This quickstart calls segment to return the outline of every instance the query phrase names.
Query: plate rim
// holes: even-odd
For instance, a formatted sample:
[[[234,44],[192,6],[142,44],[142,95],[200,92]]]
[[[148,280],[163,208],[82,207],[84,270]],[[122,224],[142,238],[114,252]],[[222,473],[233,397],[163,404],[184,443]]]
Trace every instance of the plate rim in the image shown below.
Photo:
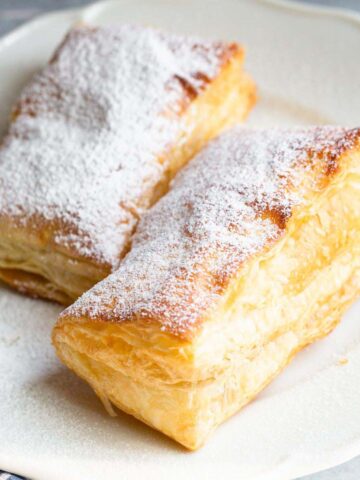
[[[253,0],[260,4],[266,4],[275,8],[280,8],[288,10],[294,13],[305,13],[320,16],[328,16],[344,20],[360,26],[360,12],[342,7],[336,7],[303,3],[301,0]],[[0,50],[10,45],[31,27],[33,28],[38,24],[43,22],[54,16],[60,15],[79,14],[81,19],[83,13],[94,9],[104,8],[110,4],[119,4],[125,0],[97,0],[83,6],[52,10],[39,14],[15,28],[1,36],[0,37]],[[221,0],[201,0],[210,3],[221,2]],[[244,0],[228,0],[226,1],[237,3]]]

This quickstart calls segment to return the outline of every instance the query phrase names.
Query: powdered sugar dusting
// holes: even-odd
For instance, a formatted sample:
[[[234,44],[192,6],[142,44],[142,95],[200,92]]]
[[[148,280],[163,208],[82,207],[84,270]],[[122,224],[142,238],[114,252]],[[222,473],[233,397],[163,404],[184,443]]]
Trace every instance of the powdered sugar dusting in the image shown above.
[[[328,176],[330,167],[334,170],[337,157],[347,148],[352,146],[360,131],[331,127],[319,127],[290,130],[249,130],[238,127],[228,132],[209,144],[176,178],[169,193],[144,216],[133,239],[132,249],[116,272],[81,297],[64,315],[86,316],[111,321],[119,321],[140,318],[159,321],[164,329],[180,336],[192,330],[206,313],[216,302],[223,290],[242,262],[279,238],[283,232],[293,207],[305,200],[301,185],[305,170],[320,166],[324,177]]]
[[[75,251],[78,255],[92,258],[115,267],[140,214],[149,204],[151,191],[161,178],[166,167],[158,158],[176,139],[182,127],[178,114],[189,100],[189,92],[196,95],[219,71],[230,45],[165,34],[149,28],[125,26],[100,28],[80,27],[70,32],[50,63],[25,89],[15,112],[17,116],[0,150],[0,215],[10,215],[22,224],[29,225],[32,218],[50,223],[54,232],[51,241]]]

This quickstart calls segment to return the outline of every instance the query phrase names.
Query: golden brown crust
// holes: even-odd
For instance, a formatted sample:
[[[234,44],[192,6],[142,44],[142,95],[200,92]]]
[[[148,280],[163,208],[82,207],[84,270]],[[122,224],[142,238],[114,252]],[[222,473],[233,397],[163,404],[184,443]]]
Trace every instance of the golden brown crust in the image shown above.
[[[316,127],[311,129],[263,131],[235,130],[226,134],[203,151],[177,178],[171,192],[153,208],[140,224],[130,252],[119,270],[87,294],[64,315],[85,316],[100,322],[156,322],[166,331],[184,338],[190,338],[208,317],[217,301],[229,287],[242,265],[259,255],[264,255],[283,238],[294,215],[308,204],[320,197],[347,167],[347,153],[359,148],[360,130],[331,127]],[[228,157],[224,164],[219,159],[221,155]],[[251,172],[252,164],[257,162],[257,170]],[[264,150],[269,157],[262,157]],[[249,154],[250,147],[255,150]]]
[[[21,270],[11,269],[0,269],[0,279],[8,285],[19,292],[33,298],[45,298],[49,300],[52,300],[65,305],[70,305],[73,300],[62,291],[55,289],[53,284],[47,282],[43,276]]]
[[[330,332],[338,322],[344,310],[360,293],[360,158],[359,131],[328,127],[313,129],[259,132],[240,129],[225,135],[204,150],[176,179],[170,192],[141,221],[129,253],[118,271],[89,292],[61,315],[53,331],[53,341],[61,360],[91,385],[111,414],[112,404],[168,435],[189,449],[198,449],[218,425],[245,405],[275,377],[302,348]]]
[[[112,404],[168,435],[189,449],[198,449],[218,425],[245,405],[275,377],[302,348],[329,333],[336,325],[345,309],[360,293],[360,159],[359,130],[351,131],[332,127],[316,129],[261,133],[243,130],[222,138],[209,147],[177,178],[169,194],[142,219],[131,250],[117,273],[101,283],[61,315],[53,331],[53,341],[61,360],[91,385],[111,414]],[[216,177],[209,171],[214,164],[219,171]],[[261,147],[251,148],[251,141],[260,141]],[[243,156],[249,159],[251,170],[247,169]],[[239,148],[230,147],[235,138]],[[336,162],[336,168],[328,168],[330,162]]]
[[[240,121],[247,115],[255,100],[254,83],[242,72],[243,52],[239,45],[220,42],[205,42],[167,35],[150,29],[138,29],[135,36],[130,26],[112,30],[83,26],[69,33],[47,66],[24,91],[14,111],[12,125],[0,151],[0,216],[0,268],[13,270],[11,275],[2,274],[5,280],[11,277],[11,285],[44,296],[44,281],[54,291],[62,291],[65,297],[74,299],[116,267],[129,248],[131,236],[142,213],[165,193],[172,177],[205,142],[227,126]],[[138,95],[130,105],[119,100],[115,92],[123,87],[123,96],[132,95],[131,87],[116,76],[116,68],[132,69],[136,72],[131,83],[136,91],[147,86],[132,63],[135,56],[145,63],[145,73],[155,65],[152,80],[160,84],[145,92],[148,98],[157,89],[160,114],[151,112],[135,123],[134,130],[153,116],[152,124],[158,124],[169,138],[147,165],[141,164],[138,170],[129,168],[119,153],[119,165],[113,166],[114,154],[107,151],[109,141],[101,139],[108,130],[111,117],[128,108],[131,124],[134,101],[145,101]],[[54,265],[41,265],[40,254],[63,256],[68,274],[71,261],[80,268],[70,280],[53,278]],[[144,131],[141,142],[131,137],[131,142],[123,142],[115,148],[128,148],[127,143],[140,144],[143,151],[133,151],[134,157],[150,155],[151,146],[146,150],[147,131]],[[106,63],[99,53],[90,66],[84,59],[93,56],[92,41],[101,43],[103,49],[112,48]],[[140,52],[128,59],[130,67],[115,55],[125,42]],[[83,159],[78,143],[91,145],[98,135],[100,140],[88,149],[100,151],[89,165],[90,151]],[[96,62],[107,71],[110,78],[107,90],[102,76],[97,84]],[[22,162],[23,177],[8,173],[18,162]],[[24,262],[27,266],[26,272],[35,274],[30,283],[25,281],[21,272]],[[22,250],[20,261],[16,262],[19,252],[12,258],[8,244]],[[92,268],[91,274],[85,273],[89,281],[78,280],[77,276]],[[73,86],[70,77],[75,67],[77,80]],[[142,58],[148,48],[155,59]],[[99,185],[95,193],[91,188],[92,184]],[[24,258],[26,247],[31,258]],[[112,61],[121,62],[110,69]],[[66,129],[68,124],[72,126],[70,135]],[[84,171],[75,166],[84,163]],[[104,160],[96,158],[102,153]],[[88,76],[92,82],[85,84]],[[174,124],[177,135],[173,136]],[[72,145],[74,134],[76,142]]]

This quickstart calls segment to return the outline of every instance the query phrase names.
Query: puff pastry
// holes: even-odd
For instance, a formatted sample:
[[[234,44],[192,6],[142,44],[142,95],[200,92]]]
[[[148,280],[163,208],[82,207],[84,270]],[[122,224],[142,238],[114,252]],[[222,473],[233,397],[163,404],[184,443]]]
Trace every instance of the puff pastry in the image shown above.
[[[254,84],[242,70],[243,50],[238,44],[199,40],[134,26],[104,27],[79,26],[69,33],[49,63],[24,90],[14,110],[9,132],[0,148],[0,278],[19,290],[65,303],[69,303],[117,267],[128,248],[130,237],[142,213],[166,191],[170,179],[206,141],[225,127],[243,119],[254,102]]]
[[[246,404],[277,375],[300,349],[331,331],[339,321],[344,310],[360,291],[360,129],[346,129],[335,127],[319,127],[290,130],[248,130],[236,128],[214,140],[176,177],[171,189],[141,220],[130,250],[117,271],[86,293],[60,316],[53,333],[53,341],[61,360],[90,384],[110,411],[113,404],[173,438],[191,450],[200,447],[214,428]]]

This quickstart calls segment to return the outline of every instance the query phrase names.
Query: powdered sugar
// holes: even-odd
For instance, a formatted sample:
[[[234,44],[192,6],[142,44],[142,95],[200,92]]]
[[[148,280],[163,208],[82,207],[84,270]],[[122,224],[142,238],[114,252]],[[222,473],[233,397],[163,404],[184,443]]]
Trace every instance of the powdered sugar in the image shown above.
[[[198,93],[210,78],[217,75],[228,45],[169,35],[147,28],[124,26],[100,28],[79,27],[70,33],[49,64],[24,91],[16,110],[18,116],[2,146],[0,153],[0,215],[7,214],[28,225],[33,217],[51,223],[54,233],[51,241],[72,249],[80,255],[92,258],[115,267],[141,212],[148,206],[151,195],[147,195],[160,180],[166,167],[158,158],[176,139],[182,127],[178,114],[189,99],[182,82],[191,87],[192,92]]]
[[[209,144],[176,178],[169,193],[158,202],[140,221],[131,250],[117,271],[80,298],[65,314],[99,316],[104,320],[119,321],[140,318],[159,321],[163,329],[181,335],[192,329],[213,305],[242,262],[279,238],[283,232],[294,205],[303,202],[301,182],[304,177],[304,170],[321,167],[324,176],[329,175],[329,168],[344,149],[352,146],[360,131],[331,127],[306,128],[291,130],[247,130],[239,127],[228,132]],[[317,180],[321,180],[321,173],[316,173]]]

